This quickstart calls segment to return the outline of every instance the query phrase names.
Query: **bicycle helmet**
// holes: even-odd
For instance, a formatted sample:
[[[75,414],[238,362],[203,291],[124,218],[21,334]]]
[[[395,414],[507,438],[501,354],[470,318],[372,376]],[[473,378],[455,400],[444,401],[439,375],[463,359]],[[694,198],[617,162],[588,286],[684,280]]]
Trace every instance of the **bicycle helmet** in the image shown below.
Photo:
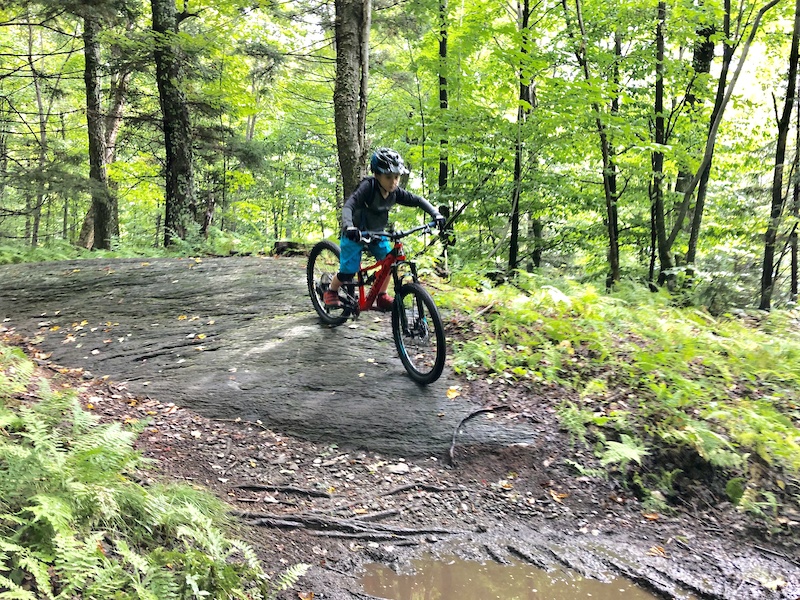
[[[405,165],[403,160],[399,153],[389,148],[379,148],[373,154],[371,158],[370,165],[371,171],[376,174],[392,173],[402,175],[409,172]]]

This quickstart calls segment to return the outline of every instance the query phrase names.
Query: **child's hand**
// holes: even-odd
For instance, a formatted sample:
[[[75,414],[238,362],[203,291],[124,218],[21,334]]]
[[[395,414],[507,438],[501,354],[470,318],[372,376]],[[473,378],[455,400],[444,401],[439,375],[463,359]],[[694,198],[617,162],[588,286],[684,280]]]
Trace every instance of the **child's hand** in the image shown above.
[[[361,234],[358,228],[353,226],[351,226],[346,228],[345,232],[345,236],[349,239],[354,242],[359,242],[361,239]]]

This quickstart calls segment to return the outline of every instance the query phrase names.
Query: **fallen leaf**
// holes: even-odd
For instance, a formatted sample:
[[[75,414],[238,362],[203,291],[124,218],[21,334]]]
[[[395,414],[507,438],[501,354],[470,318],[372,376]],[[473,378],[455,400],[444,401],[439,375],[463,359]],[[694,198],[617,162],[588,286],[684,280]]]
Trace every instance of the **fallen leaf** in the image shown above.
[[[178,318],[178,320],[186,320],[188,317],[185,315],[179,315]]]
[[[648,520],[654,521],[659,519],[660,515],[656,513],[643,513],[643,517]]]
[[[448,388],[447,393],[447,398],[449,399],[453,399],[459,396],[460,396],[460,392],[457,387],[452,386]]]
[[[549,492],[551,496],[556,502],[561,503],[563,499],[567,498],[570,495],[567,493],[562,493],[551,489]]]
[[[650,556],[657,556],[666,558],[667,554],[663,547],[659,546],[653,546],[648,550],[647,554]]]
[[[298,596],[299,600],[313,600],[314,598],[314,593],[312,592],[302,593],[304,592],[298,592]]]

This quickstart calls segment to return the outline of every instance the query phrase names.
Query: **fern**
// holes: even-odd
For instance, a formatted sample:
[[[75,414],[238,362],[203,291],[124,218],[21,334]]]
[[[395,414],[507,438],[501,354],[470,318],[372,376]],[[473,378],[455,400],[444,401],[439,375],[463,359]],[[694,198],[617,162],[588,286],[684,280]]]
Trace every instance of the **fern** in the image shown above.
[[[600,458],[602,465],[606,466],[618,464],[621,471],[626,471],[628,464],[632,461],[641,465],[643,456],[648,456],[649,452],[639,440],[622,433],[620,442],[612,441],[607,441],[605,450]]]
[[[305,575],[310,567],[310,565],[302,563],[300,563],[286,569],[267,595],[266,600],[274,600],[279,592],[289,589],[294,586],[301,577]]]
[[[32,371],[19,353],[0,351],[0,369],[12,370],[15,380],[7,375],[0,382],[0,587],[0,600],[80,597],[90,600],[166,600],[193,597],[240,598],[266,598],[271,592],[270,582],[252,547],[225,534],[225,505],[209,493],[184,485],[154,485],[146,490],[125,475],[146,466],[146,462],[134,448],[135,433],[115,424],[102,426],[94,416],[81,409],[73,393],[52,392],[46,384],[36,385],[43,398],[33,406],[8,401],[4,394],[18,389],[30,382],[26,378]],[[285,582],[295,582],[300,569],[288,571]],[[34,590],[21,588],[23,581]]]
[[[566,463],[574,467],[581,476],[601,479],[606,480],[608,479],[608,470],[604,468],[592,468],[586,467],[570,459],[565,459]]]

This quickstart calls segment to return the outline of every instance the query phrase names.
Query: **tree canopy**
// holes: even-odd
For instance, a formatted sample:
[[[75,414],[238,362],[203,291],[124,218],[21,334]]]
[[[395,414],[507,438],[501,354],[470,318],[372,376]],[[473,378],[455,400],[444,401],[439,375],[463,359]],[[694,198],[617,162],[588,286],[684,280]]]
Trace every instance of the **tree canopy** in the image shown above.
[[[795,6],[787,0],[731,4],[729,0],[611,3],[588,0],[447,3],[424,0],[324,3],[307,0],[286,4],[232,0],[106,0],[99,2],[15,1],[0,10],[0,243],[39,245],[61,240],[97,248],[213,243],[267,250],[279,239],[310,241],[338,233],[338,209],[373,147],[397,148],[412,169],[406,187],[449,209],[457,236],[450,264],[506,273],[550,268],[613,285],[625,277],[692,290],[703,303],[756,304],[765,284],[769,303],[795,301],[798,129],[794,99],[797,53],[791,53]],[[351,73],[344,72],[336,43],[336,11],[361,10],[369,31],[355,44],[368,45],[368,57]],[[366,95],[364,121],[348,131],[341,123],[354,104],[336,114],[335,100],[352,88]],[[356,168],[341,174],[342,141],[354,144]],[[766,235],[773,260],[762,262]],[[775,162],[780,128],[785,150]],[[419,216],[398,211],[399,222]]]

